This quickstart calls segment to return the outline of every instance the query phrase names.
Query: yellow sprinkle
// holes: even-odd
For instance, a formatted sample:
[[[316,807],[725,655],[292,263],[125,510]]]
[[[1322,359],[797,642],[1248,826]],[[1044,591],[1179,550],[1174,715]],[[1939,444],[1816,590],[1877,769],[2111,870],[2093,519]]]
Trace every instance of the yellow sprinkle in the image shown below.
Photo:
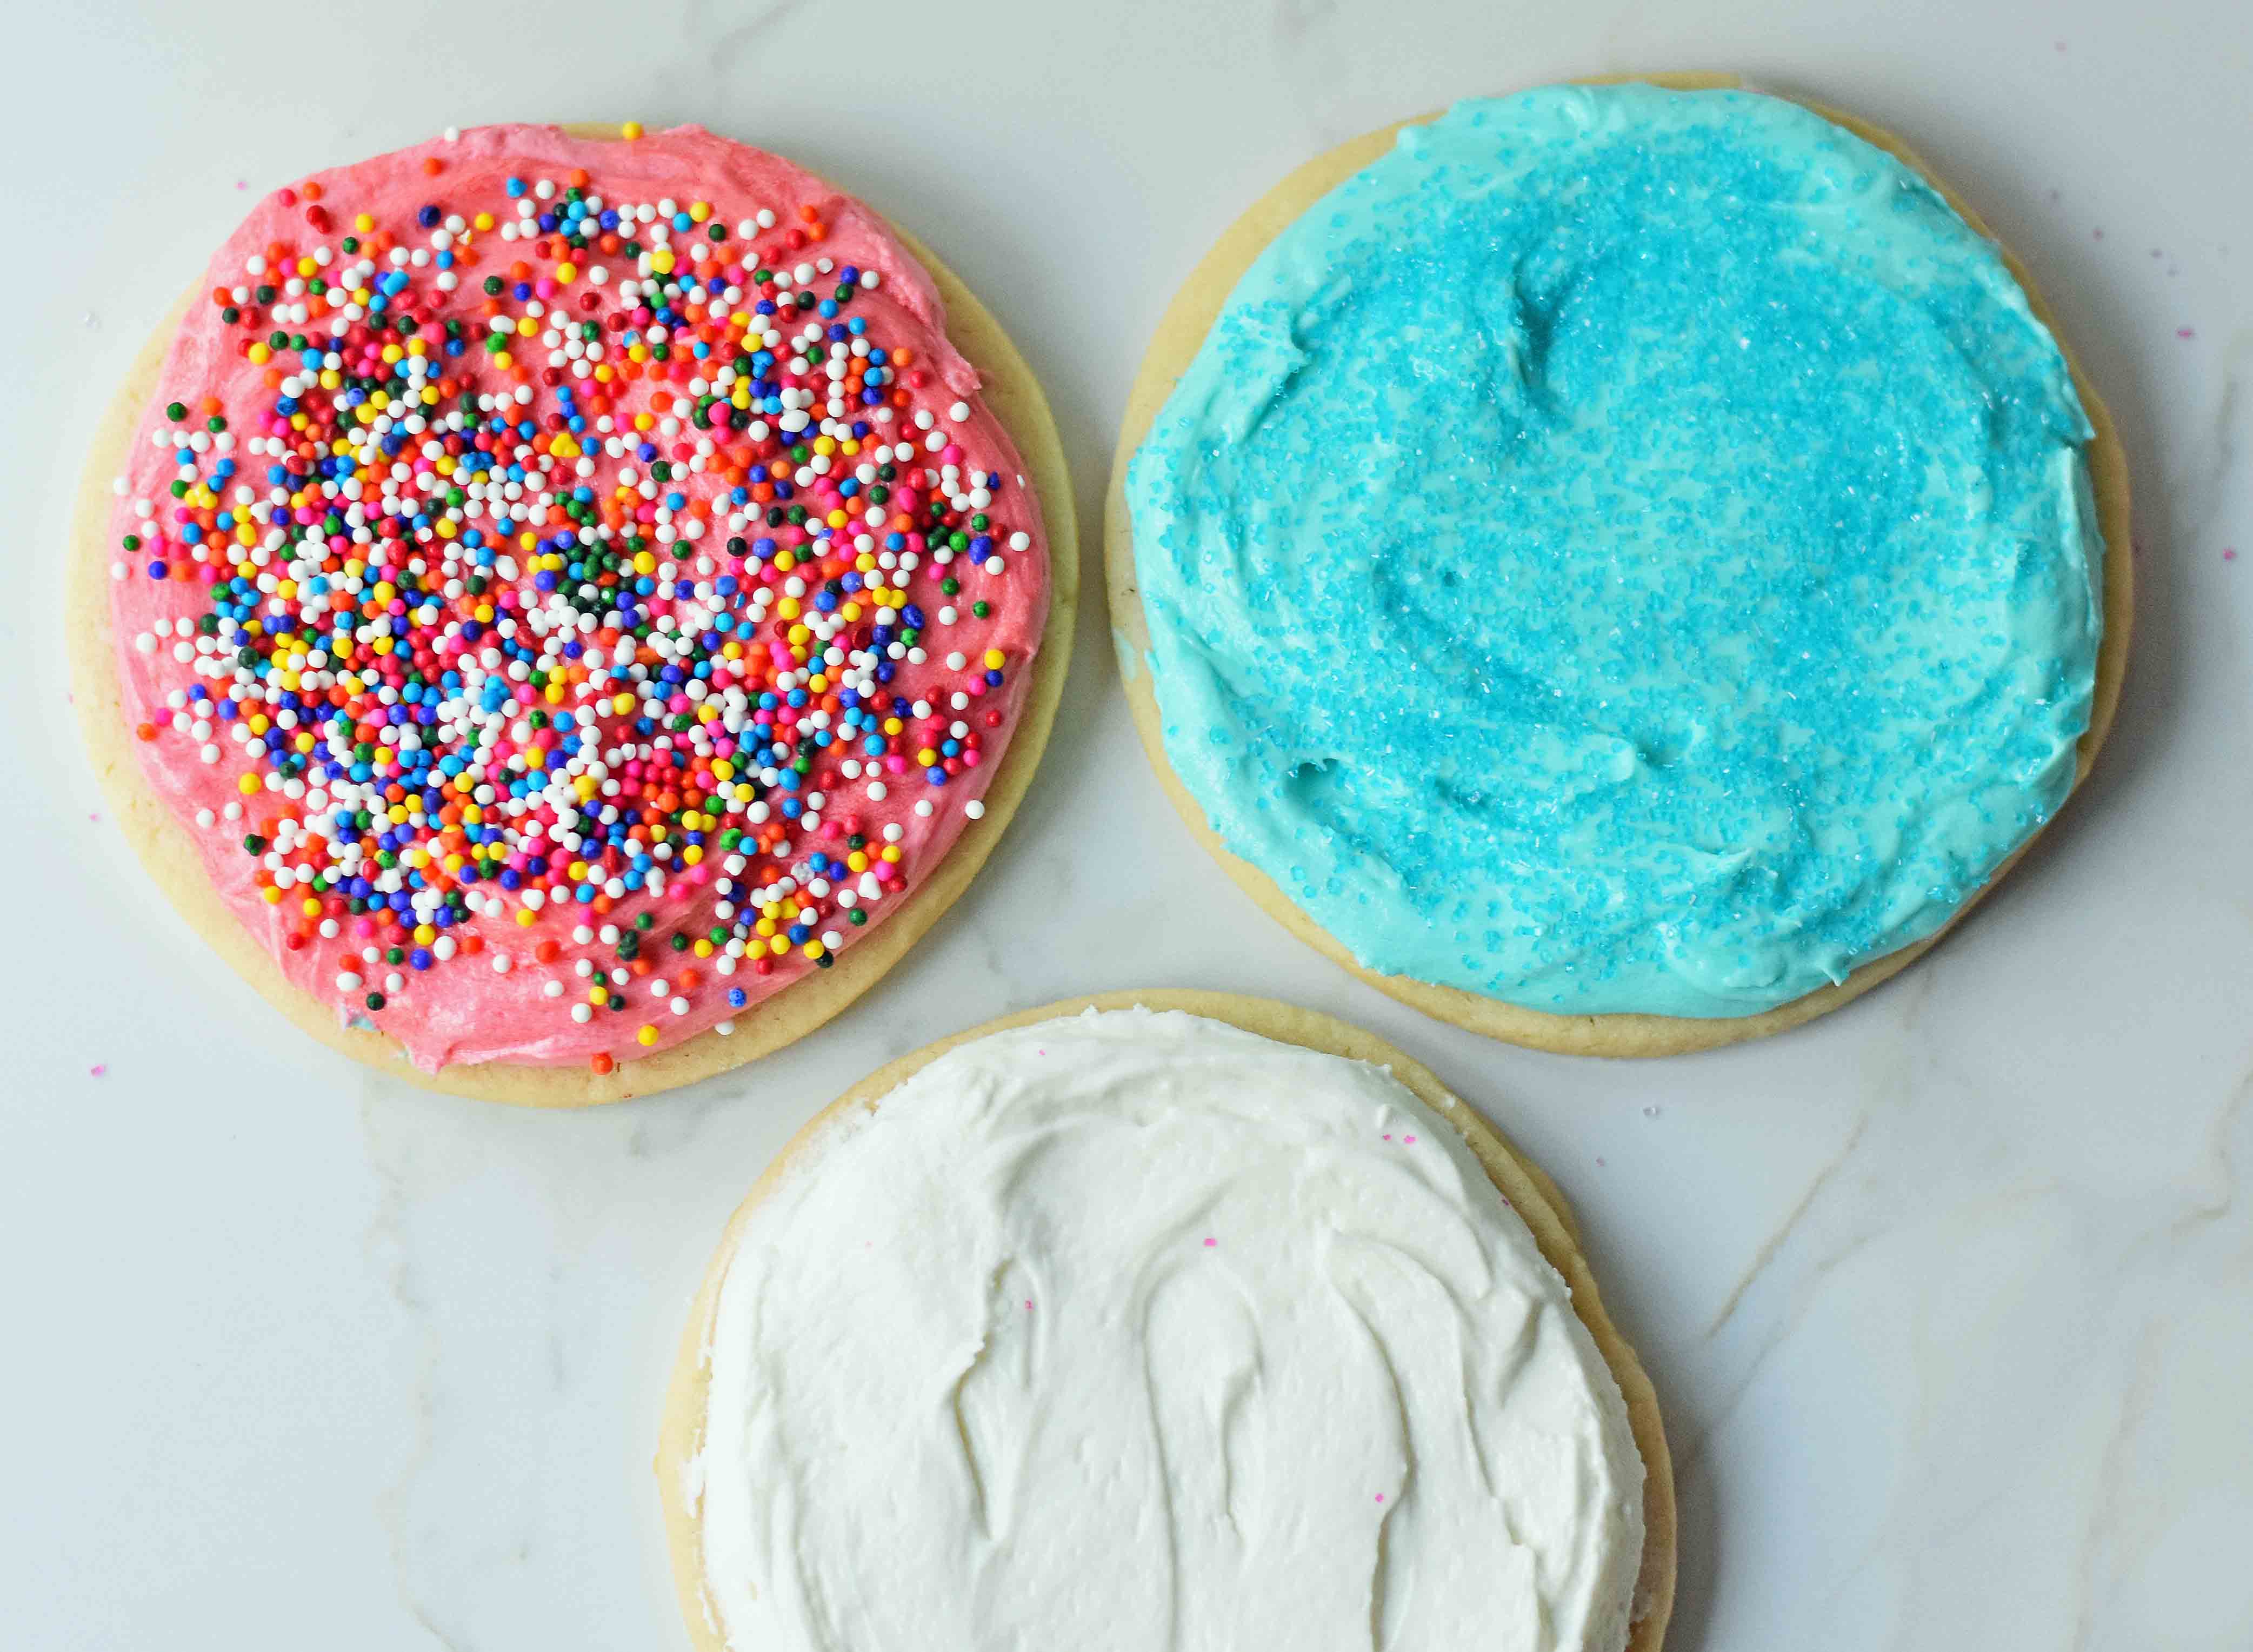
[[[624,138],[630,140],[639,139],[644,134],[644,126],[637,121],[625,122],[621,129]]]
[[[653,1046],[658,1038],[658,1029],[654,1025],[645,1024],[638,1030],[637,1034],[638,1042],[645,1047]]]

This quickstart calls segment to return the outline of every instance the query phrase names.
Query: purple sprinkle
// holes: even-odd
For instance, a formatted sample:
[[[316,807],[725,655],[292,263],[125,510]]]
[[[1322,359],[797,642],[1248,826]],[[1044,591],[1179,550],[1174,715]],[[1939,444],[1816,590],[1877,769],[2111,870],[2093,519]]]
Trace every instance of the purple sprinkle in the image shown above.
[[[99,1077],[104,1075],[107,1070],[106,1063],[98,1063],[92,1065],[89,1070],[92,1077]]]

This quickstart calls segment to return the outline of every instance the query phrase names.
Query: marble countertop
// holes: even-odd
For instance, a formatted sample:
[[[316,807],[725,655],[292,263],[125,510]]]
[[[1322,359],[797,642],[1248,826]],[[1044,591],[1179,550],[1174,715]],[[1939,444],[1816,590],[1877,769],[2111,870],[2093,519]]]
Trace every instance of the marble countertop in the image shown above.
[[[19,1648],[681,1648],[648,1467],[662,1379],[708,1247],[757,1170],[815,1106],[885,1059],[969,1022],[1074,993],[1161,984],[1265,991],[1363,1022],[1430,1063],[1552,1170],[1580,1210],[1608,1299],[1660,1385],[1680,1473],[1683,1573],[1672,1648],[2236,1648],[2253,1644],[2253,9],[2187,0],[2116,4],[1461,3],[789,5],[296,8],[83,3],[18,11],[7,217],[26,244],[0,273],[9,374],[0,443],[21,568],[0,611],[8,917],[0,1166],[9,1356],[0,1362],[0,1640]],[[2010,882],[1928,961],[1827,1021],[1760,1045],[1652,1065],[1576,1062],[1479,1042],[1365,990],[1286,937],[1189,844],[1130,731],[1099,603],[1087,609],[1059,732],[1025,808],[971,894],[879,991],[787,1053],[690,1092],[548,1117],[427,1096],[349,1065],[289,1030],[159,906],[97,797],[63,701],[55,624],[72,482],[96,417],[141,339],[259,189],[460,122],[552,117],[693,121],[799,157],[925,237],[1005,317],[1054,398],[1092,530],[1125,389],[1162,304],[1217,231],[1290,166],[1343,137],[1454,98],[1573,73],[1730,66],[1892,126],[1951,178],[2033,268],[2121,422],[2136,474],[2139,608],[2124,709],[2096,778]]]

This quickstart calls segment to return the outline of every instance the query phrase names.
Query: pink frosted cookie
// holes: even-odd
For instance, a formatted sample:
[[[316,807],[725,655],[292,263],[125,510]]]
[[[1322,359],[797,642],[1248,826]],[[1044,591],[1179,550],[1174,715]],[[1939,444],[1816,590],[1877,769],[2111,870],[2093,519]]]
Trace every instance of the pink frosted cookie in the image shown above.
[[[612,1098],[698,1078],[790,1042],[863,991],[965,886],[1029,778],[1062,686],[1074,566],[1068,484],[1046,405],[1006,336],[956,280],[861,204],[783,159],[692,128],[616,139],[513,125],[473,129],[313,178],[266,197],[217,254],[159,359],[153,345],[104,433],[82,515],[71,616],[89,740],[151,870],[216,946],[300,1022],[354,1054],[458,1092],[552,1105]]]

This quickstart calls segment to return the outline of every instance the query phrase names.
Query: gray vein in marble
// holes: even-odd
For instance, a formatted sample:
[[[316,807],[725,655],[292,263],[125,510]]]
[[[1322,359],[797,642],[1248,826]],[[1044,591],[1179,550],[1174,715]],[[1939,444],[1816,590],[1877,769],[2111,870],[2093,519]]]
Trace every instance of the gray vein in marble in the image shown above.
[[[2124,1501],[2130,1441],[2144,1418],[2156,1380],[2163,1326],[2155,1315],[2144,1326],[2115,1418],[2101,1452],[2096,1493],[2089,1504],[2074,1574],[2076,1588],[2073,1649],[2078,1652],[2092,1645],[2097,1574],[2117,1510]]]
[[[382,1190],[364,1242],[369,1258],[410,1328],[413,1349],[412,1403],[413,1445],[394,1477],[376,1495],[375,1511],[386,1535],[396,1593],[402,1607],[445,1652],[466,1651],[440,1624],[413,1581],[408,1526],[413,1487],[436,1458],[436,1432],[434,1404],[443,1350],[438,1328],[417,1281],[405,1222],[413,1203],[408,1177],[377,1149],[397,1104],[379,1079],[362,1078],[359,1108],[370,1163]]]
[[[1733,1320],[1748,1292],[1799,1229],[1815,1202],[1854,1153],[1866,1134],[1870,1123],[1870,1112],[1866,1109],[1858,1112],[1845,1142],[1812,1177],[1798,1202],[1760,1247],[1716,1314],[1696,1340],[1701,1345],[1712,1342]]]
[[[2248,1067],[2217,1113],[2208,1131],[2209,1164],[2216,1187],[2213,1197],[2184,1211],[2170,1226],[2168,1236],[2173,1240],[2183,1240],[2200,1229],[2225,1219],[2234,1210],[2237,1188],[2237,1169],[2231,1140],[2237,1129],[2253,1112],[2253,1067]]]

